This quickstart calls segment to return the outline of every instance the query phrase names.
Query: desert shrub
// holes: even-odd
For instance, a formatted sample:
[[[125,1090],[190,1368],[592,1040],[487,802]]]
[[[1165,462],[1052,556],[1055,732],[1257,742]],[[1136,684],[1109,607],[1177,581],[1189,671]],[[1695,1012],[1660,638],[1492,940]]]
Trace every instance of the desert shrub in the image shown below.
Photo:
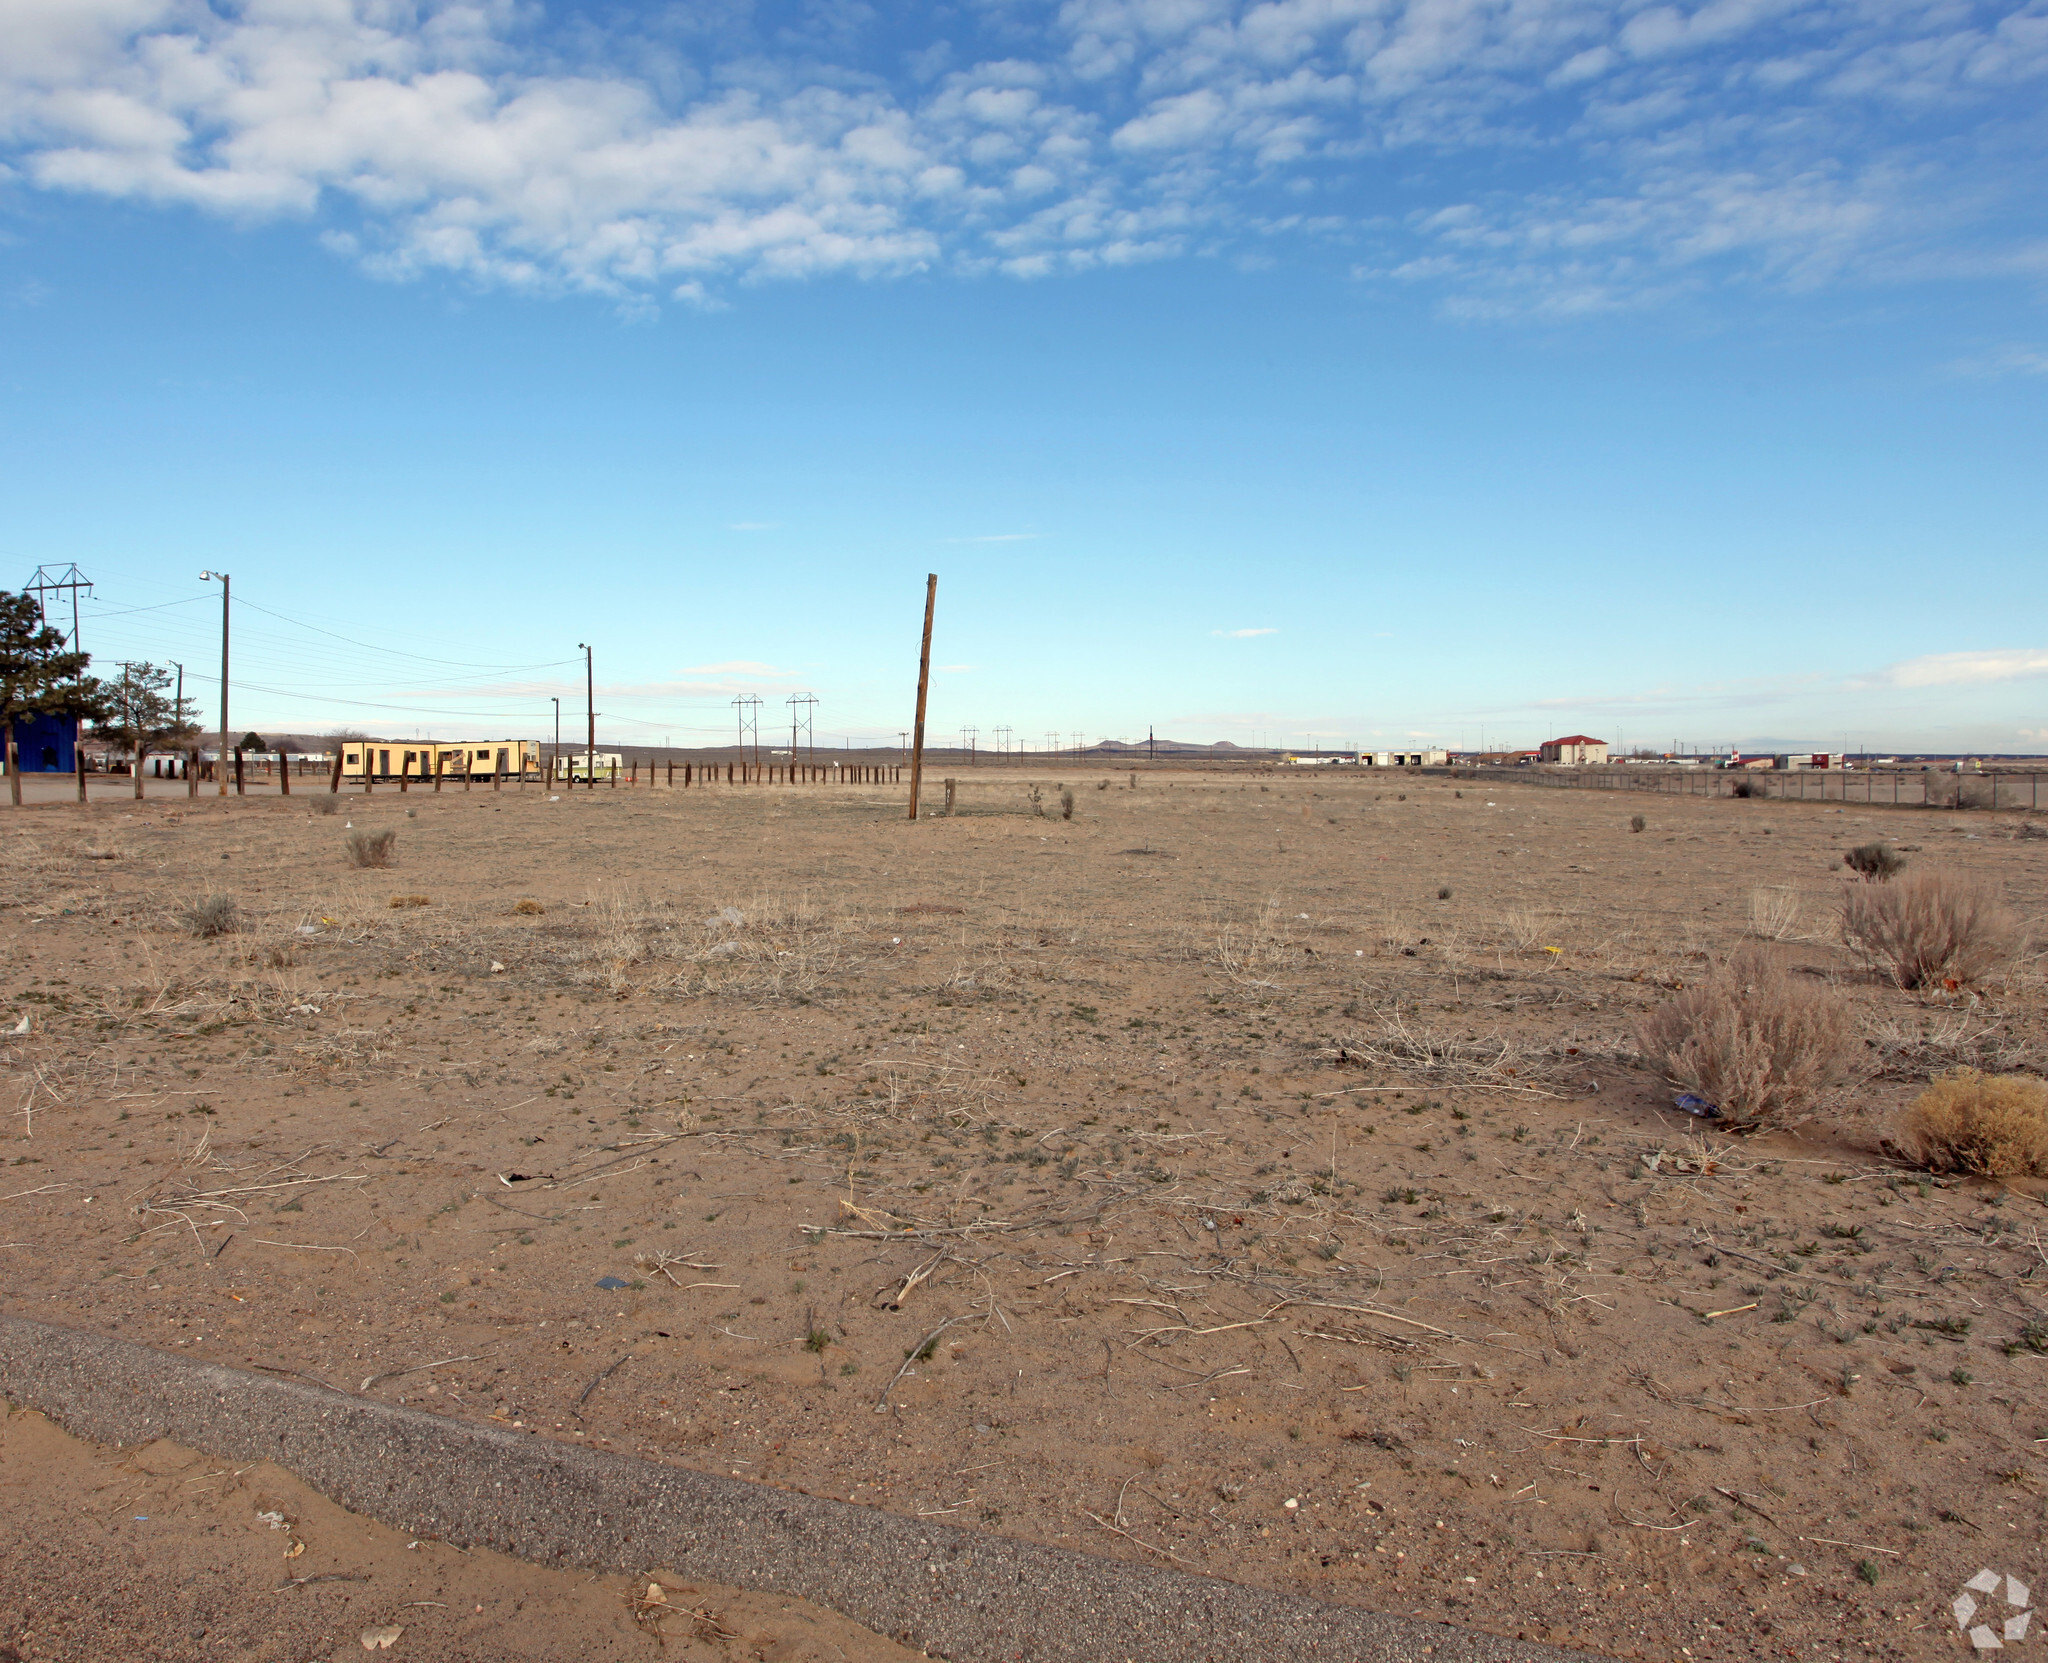
[[[1075,802],[1074,794],[1071,789],[1063,787],[1060,792],[1061,819],[1070,821],[1074,818]]]
[[[1437,899],[1441,901],[1446,901],[1452,898],[1452,889],[1448,886],[1440,886],[1437,892]]]
[[[339,802],[336,796],[330,794],[323,796],[315,796],[310,799],[312,813],[329,817],[339,811]]]
[[[1792,1124],[1824,1093],[1847,1080],[1860,1048],[1848,1007],[1829,987],[1794,977],[1766,951],[1746,947],[1703,982],[1653,1010],[1643,1020],[1637,1034],[1645,1059],[1677,1084],[1715,1104],[1727,1129],[1743,1131]]]
[[[395,910],[399,909],[425,907],[432,904],[429,896],[417,894],[398,894],[389,898],[389,908]]]
[[[1765,795],[1764,789],[1758,781],[1742,776],[1731,783],[1729,793],[1731,797],[1742,799],[1751,799]]]
[[[182,910],[182,921],[191,934],[202,939],[210,939],[239,932],[244,927],[239,905],[235,897],[228,894],[214,893],[190,904]]]
[[[391,865],[395,849],[396,832],[392,829],[377,830],[351,829],[345,840],[345,848],[349,864],[357,868],[381,868]]]
[[[2028,1175],[2048,1176],[2048,1083],[2031,1076],[2015,1074],[1988,1075],[1967,1067],[1939,1077],[1909,1105],[1900,1120],[1892,1146],[1913,1163],[1937,1172],[2003,1177]]]
[[[1960,873],[1924,870],[1909,873],[1893,882],[1852,887],[1845,897],[1840,926],[1843,940],[1869,963],[1884,970],[1898,986],[1906,990],[1930,985],[1959,986],[1995,972],[2016,955],[2021,940],[2017,922],[1987,882]]]
[[[515,914],[530,916],[544,915],[546,909],[542,903],[531,899],[521,899],[512,909]]]
[[[1872,842],[1852,849],[1843,856],[1843,863],[1866,882],[1887,882],[1900,872],[1906,863],[1902,855],[1881,842]]]
[[[1643,833],[1647,828],[1648,821],[1644,815],[1638,814],[1631,816],[1629,828],[1632,833]]]

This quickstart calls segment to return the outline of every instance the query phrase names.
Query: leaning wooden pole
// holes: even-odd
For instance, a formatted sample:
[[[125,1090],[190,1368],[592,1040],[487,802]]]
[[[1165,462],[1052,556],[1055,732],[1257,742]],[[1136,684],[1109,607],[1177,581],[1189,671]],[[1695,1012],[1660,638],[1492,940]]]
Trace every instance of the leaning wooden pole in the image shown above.
[[[918,813],[931,652],[931,644],[937,579],[936,574],[928,574],[926,602],[916,703],[908,810],[908,818],[914,822]]]

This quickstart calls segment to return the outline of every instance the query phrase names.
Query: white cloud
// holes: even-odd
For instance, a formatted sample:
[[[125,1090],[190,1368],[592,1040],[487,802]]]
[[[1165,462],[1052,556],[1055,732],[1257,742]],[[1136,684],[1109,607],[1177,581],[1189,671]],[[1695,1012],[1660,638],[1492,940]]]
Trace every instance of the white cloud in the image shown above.
[[[1212,630],[1211,634],[1216,637],[1230,639],[1245,639],[1273,635],[1280,632],[1276,626],[1262,626],[1232,629],[1220,629]]]
[[[1995,683],[2048,675],[2048,648],[2018,648],[1955,652],[1921,656],[1887,666],[1868,679],[1868,683],[1899,688],[1917,688]]]
[[[1465,315],[1568,314],[1642,302],[1703,281],[1818,283],[1877,273],[1930,276],[2039,263],[2023,239],[2037,83],[2048,76],[2048,19],[2039,0],[1936,5],[1870,0],[1071,0],[1047,15],[1005,14],[1003,56],[968,64],[965,39],[895,83],[873,71],[855,10],[807,34],[801,53],[732,15],[651,80],[643,41],[547,33],[539,9],[506,0],[0,0],[0,165],[41,189],[195,208],[236,219],[312,217],[331,249],[390,279],[443,270],[516,287],[663,298],[708,307],[734,279],[947,269],[1038,277],[1225,246],[1287,217],[1260,209],[1305,187],[1341,208],[1287,234],[1354,234],[1377,245],[1362,271],[1441,291]],[[1404,156],[1428,203],[1395,230],[1359,159]],[[1533,184],[1475,194],[1504,155],[1532,166]]]
[[[2048,347],[2012,344],[1958,362],[1952,366],[1955,373],[1974,377],[1995,378],[2010,376],[2048,376]]]

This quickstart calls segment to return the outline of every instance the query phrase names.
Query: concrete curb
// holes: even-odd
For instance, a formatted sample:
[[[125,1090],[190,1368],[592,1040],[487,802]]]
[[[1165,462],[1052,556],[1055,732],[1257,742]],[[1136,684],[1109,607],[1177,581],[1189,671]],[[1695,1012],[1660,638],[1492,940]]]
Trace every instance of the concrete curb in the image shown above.
[[[168,1354],[140,1345],[0,1313],[0,1392],[88,1438],[127,1446],[163,1436],[236,1461],[272,1460],[349,1509],[408,1532],[548,1563],[631,1574],[657,1567],[704,1580],[803,1597],[910,1645],[965,1663],[1054,1658],[1081,1663],[1287,1663],[1307,1659],[1397,1663],[1564,1663],[1577,1654],[1166,1569],[1118,1562],[504,1430]]]

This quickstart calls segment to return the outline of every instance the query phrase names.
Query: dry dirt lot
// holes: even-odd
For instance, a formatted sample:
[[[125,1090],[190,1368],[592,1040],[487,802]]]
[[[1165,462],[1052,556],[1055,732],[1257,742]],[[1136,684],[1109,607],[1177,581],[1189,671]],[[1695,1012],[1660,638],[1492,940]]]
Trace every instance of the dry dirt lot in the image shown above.
[[[2048,848],[2005,815],[1548,791],[1513,782],[1215,774],[1069,775],[1075,816],[1060,820],[1058,781],[979,772],[952,817],[906,822],[899,789],[522,790],[313,800],[42,806],[2,823],[4,992],[7,1137],[0,1232],[11,1309],[229,1363],[864,1504],[1627,1657],[1922,1657],[1966,1649],[1949,1602],[1986,1565],[2041,1585],[2048,1441],[2043,1185],[1924,1179],[1884,1158],[1885,1123],[1931,1073],[1963,1061],[2039,1069],[2048,1045],[2037,959],[1980,993],[1931,1000],[1882,985],[1837,944],[1831,918],[1849,845],[1889,836],[1916,862],[1990,874],[2030,922],[2048,912]],[[1841,985],[1864,1023],[1868,1077],[1798,1136],[1717,1138],[1635,1059],[1634,1021],[1761,927],[1788,963]],[[390,870],[349,869],[344,824],[398,832]],[[195,939],[189,909],[226,894],[242,927]]]

